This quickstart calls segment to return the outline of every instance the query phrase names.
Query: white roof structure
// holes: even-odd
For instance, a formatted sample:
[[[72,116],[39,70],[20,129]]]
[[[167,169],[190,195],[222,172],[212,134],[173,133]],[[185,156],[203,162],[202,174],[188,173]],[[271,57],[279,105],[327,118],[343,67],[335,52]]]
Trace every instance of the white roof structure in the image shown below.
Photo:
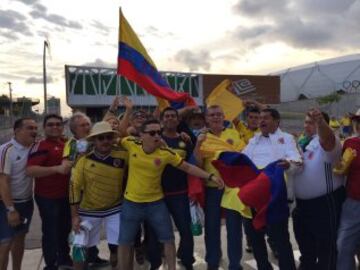
[[[279,75],[281,80],[281,102],[295,101],[301,99],[314,98],[330,94],[336,91],[342,91],[346,93],[360,93],[360,54],[356,54],[320,61],[291,68],[270,74],[273,75]]]

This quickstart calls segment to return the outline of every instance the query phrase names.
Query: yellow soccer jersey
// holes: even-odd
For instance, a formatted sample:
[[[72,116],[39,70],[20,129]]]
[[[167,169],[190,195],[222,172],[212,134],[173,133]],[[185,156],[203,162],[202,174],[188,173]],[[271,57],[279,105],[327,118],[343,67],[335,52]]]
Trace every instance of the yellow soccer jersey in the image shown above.
[[[75,148],[76,150],[76,140],[75,138],[71,138],[67,140],[64,146],[63,154],[63,158],[69,158],[69,156],[73,153],[71,153],[73,149],[71,148]],[[75,143],[75,147],[74,145]]]
[[[75,166],[72,170],[70,185],[70,204],[80,203],[80,208],[83,210],[106,210],[120,204],[123,194],[124,177],[126,168],[128,161],[128,152],[116,146],[107,157],[102,158],[96,155],[93,151],[79,158]]]
[[[126,137],[121,140],[121,144],[129,153],[129,168],[128,179],[126,189],[124,194],[125,198],[131,201],[140,203],[145,202],[151,202],[159,200],[163,198],[163,192],[161,184],[161,176],[167,164],[169,164],[175,167],[179,166],[183,159],[175,152],[168,148],[158,148],[152,153],[148,154],[143,151],[141,142],[131,137]]]
[[[240,140],[239,134],[236,129],[229,128],[225,128],[222,132],[219,137],[219,138],[225,142],[234,146],[237,151],[241,151],[245,146],[245,144],[241,138]],[[220,153],[221,152],[219,152],[210,157],[206,157],[204,160],[204,168],[207,172],[212,173],[218,176],[219,176],[219,173],[211,163],[212,161],[217,159]],[[212,181],[206,181],[206,186],[212,187],[216,187],[217,185]]]
[[[351,119],[349,117],[345,116],[340,120],[341,125],[346,126],[351,126]]]
[[[261,130],[258,129],[254,131],[248,128],[243,122],[239,122],[236,127],[236,129],[239,133],[241,139],[242,139],[247,145],[249,141],[255,134]]]

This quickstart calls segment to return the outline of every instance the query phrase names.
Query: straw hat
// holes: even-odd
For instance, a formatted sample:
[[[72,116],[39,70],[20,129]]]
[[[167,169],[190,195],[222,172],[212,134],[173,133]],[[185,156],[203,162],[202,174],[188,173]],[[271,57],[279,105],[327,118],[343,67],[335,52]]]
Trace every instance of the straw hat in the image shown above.
[[[108,122],[104,121],[100,121],[102,122],[96,122],[98,123],[94,124],[91,130],[90,135],[88,135],[87,139],[91,139],[95,136],[102,134],[111,133],[118,134],[116,131],[112,130],[111,126]]]

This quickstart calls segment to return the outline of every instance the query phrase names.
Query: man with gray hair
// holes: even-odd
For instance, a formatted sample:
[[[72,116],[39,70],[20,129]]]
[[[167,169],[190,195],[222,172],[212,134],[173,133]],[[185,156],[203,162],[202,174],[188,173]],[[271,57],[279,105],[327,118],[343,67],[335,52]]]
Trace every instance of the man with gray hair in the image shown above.
[[[79,154],[84,154],[87,150],[88,144],[86,138],[89,134],[91,126],[91,122],[88,116],[81,112],[75,112],[69,120],[69,126],[70,130],[74,137],[70,138],[66,143],[64,148],[63,157],[70,160],[75,160]]]
[[[63,153],[63,158],[73,161],[77,159],[89,151],[89,145],[86,139],[90,132],[91,126],[91,121],[89,117],[85,114],[78,111],[71,116],[69,120],[69,127],[73,137],[68,140],[65,145]],[[88,248],[87,263],[94,266],[109,265],[108,261],[103,259],[98,256],[99,251],[97,247],[93,245],[93,247]]]

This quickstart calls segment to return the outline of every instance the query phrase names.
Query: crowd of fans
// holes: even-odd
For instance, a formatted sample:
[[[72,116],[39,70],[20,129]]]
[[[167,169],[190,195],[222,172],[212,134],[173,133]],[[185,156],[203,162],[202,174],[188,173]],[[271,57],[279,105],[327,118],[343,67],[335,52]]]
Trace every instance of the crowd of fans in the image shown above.
[[[228,270],[241,270],[243,236],[246,236],[246,251],[253,253],[259,270],[273,269],[268,257],[267,242],[276,257],[281,270],[292,269],[310,270],[323,269],[353,270],[360,243],[360,156],[360,110],[340,122],[315,108],[304,113],[304,132],[296,137],[280,128],[281,116],[277,110],[254,101],[246,101],[245,120],[226,121],[222,108],[216,105],[209,106],[203,113],[199,108],[188,107],[178,110],[169,107],[151,114],[141,110],[134,110],[132,101],[124,97],[116,97],[101,122],[92,124],[88,116],[76,111],[67,122],[73,137],[64,139],[64,122],[62,116],[51,114],[44,117],[42,139],[38,139],[38,125],[32,118],[20,118],[14,124],[14,137],[0,148],[0,270],[7,270],[9,254],[12,254],[12,269],[20,270],[24,251],[24,240],[32,219],[35,201],[39,210],[42,227],[42,251],[46,270],[62,268],[84,269],[88,266],[110,264],[113,269],[128,270],[133,268],[134,259],[139,264],[149,261],[151,269],[158,269],[164,262],[169,269],[175,269],[177,258],[186,270],[192,269],[195,261],[188,179],[190,174],[202,180],[204,188],[204,235],[207,269],[219,269],[220,260],[224,253],[221,249],[221,221],[224,217],[227,234]],[[293,230],[300,252],[300,266],[296,267],[290,238],[288,215],[277,222],[259,229],[254,227],[253,217],[258,209],[251,209],[250,215],[244,216],[238,211],[224,207],[222,200],[230,190],[213,164],[220,154],[205,155],[201,148],[211,134],[237,151],[245,154],[259,170],[274,162],[284,170],[287,188],[287,201],[283,206],[291,212]],[[98,247],[102,226],[104,229],[110,254],[108,259],[100,258]],[[179,246],[175,247],[173,223],[179,233]],[[127,108],[123,114],[117,115],[119,105]],[[73,238],[72,251],[68,239],[70,234]],[[340,126],[342,139],[338,137]]]

